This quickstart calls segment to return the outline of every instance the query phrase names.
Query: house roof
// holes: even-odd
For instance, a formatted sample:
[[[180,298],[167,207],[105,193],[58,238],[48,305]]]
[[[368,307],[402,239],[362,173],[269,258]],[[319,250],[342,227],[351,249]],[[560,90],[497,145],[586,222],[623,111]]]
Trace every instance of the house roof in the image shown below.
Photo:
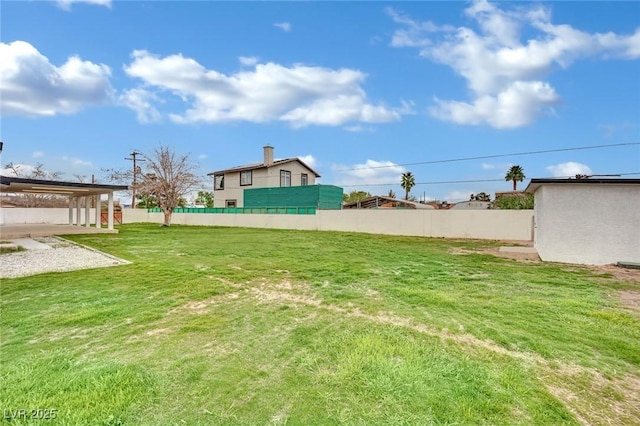
[[[276,160],[270,165],[263,163],[254,163],[245,165],[237,166],[232,168],[216,171],[206,174],[210,176],[222,175],[228,173],[246,171],[272,167],[281,165],[286,164],[292,162],[297,162],[306,168],[311,172],[318,178],[321,177],[318,173],[299,158],[295,157],[291,158]]]
[[[584,179],[568,178],[570,179],[562,178],[541,178],[537,179],[532,179],[524,191],[530,193],[534,193],[541,185],[552,184],[588,185],[619,185],[623,184],[640,185],[640,179],[618,178],[588,178]]]
[[[421,203],[384,196],[371,196],[360,201],[342,204],[344,209],[363,208],[368,209],[382,207],[386,204],[394,204],[399,207],[406,207],[416,209],[433,209],[433,206],[426,205]]]
[[[0,176],[0,187],[2,192],[21,193],[32,193],[83,196],[89,196],[108,193],[114,191],[127,190],[129,186],[117,185],[95,184],[86,183],[33,179],[14,177]]]

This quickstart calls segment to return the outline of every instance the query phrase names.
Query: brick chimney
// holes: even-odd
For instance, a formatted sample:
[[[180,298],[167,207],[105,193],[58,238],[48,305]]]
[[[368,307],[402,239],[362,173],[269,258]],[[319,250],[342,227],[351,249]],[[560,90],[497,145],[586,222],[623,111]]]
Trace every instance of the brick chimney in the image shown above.
[[[264,153],[264,164],[268,166],[272,166],[274,159],[274,149],[271,145],[267,145],[263,147]]]

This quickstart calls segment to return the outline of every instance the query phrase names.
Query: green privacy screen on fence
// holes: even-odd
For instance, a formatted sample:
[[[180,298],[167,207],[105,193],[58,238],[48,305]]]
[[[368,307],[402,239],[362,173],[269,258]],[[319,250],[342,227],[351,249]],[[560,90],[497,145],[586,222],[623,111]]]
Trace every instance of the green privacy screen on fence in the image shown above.
[[[317,209],[329,210],[341,209],[342,203],[343,189],[339,187],[330,185],[311,185],[307,186],[259,188],[249,189],[244,190],[244,207],[226,208],[211,208],[195,207],[175,208],[173,213],[221,213],[244,214],[315,214]],[[163,212],[158,208],[150,208],[147,212]]]
[[[343,189],[339,187],[331,185],[309,185],[307,186],[281,187],[276,187],[245,189],[244,194],[244,208],[310,208],[327,210],[340,209],[342,205]]]
[[[316,209],[308,207],[279,208],[273,207],[240,208],[216,208],[194,207],[187,207],[183,208],[175,208],[173,212],[176,213],[214,213],[247,214],[290,214],[313,215],[316,213]],[[163,211],[159,208],[150,208],[146,210],[151,213],[160,213]]]

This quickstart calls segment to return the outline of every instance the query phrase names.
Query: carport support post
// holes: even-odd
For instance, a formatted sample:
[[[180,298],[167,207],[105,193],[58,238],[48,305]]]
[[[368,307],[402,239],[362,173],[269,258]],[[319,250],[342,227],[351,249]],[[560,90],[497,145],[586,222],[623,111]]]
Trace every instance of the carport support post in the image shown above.
[[[95,225],[96,229],[100,229],[101,227],[101,209],[100,194],[99,194],[95,196]]]
[[[88,196],[84,196],[85,216],[85,227],[90,227],[90,209],[91,203],[90,201],[92,197]]]
[[[108,229],[113,231],[114,227],[114,204],[113,193],[112,191],[108,193]]]
[[[70,196],[69,199],[68,213],[69,217],[69,225],[73,225],[73,210],[75,199],[74,197]]]
[[[76,224],[77,226],[81,226],[81,201],[80,197],[77,197],[76,200]]]

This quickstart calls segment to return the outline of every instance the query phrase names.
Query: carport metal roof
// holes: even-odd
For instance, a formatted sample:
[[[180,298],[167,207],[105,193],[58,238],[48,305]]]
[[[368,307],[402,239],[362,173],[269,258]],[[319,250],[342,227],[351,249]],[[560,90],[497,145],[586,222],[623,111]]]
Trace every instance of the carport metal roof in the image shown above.
[[[58,181],[33,179],[14,177],[0,176],[0,192],[41,194],[62,195],[80,197],[106,194],[116,191],[127,190],[129,186],[123,185],[113,185]]]

